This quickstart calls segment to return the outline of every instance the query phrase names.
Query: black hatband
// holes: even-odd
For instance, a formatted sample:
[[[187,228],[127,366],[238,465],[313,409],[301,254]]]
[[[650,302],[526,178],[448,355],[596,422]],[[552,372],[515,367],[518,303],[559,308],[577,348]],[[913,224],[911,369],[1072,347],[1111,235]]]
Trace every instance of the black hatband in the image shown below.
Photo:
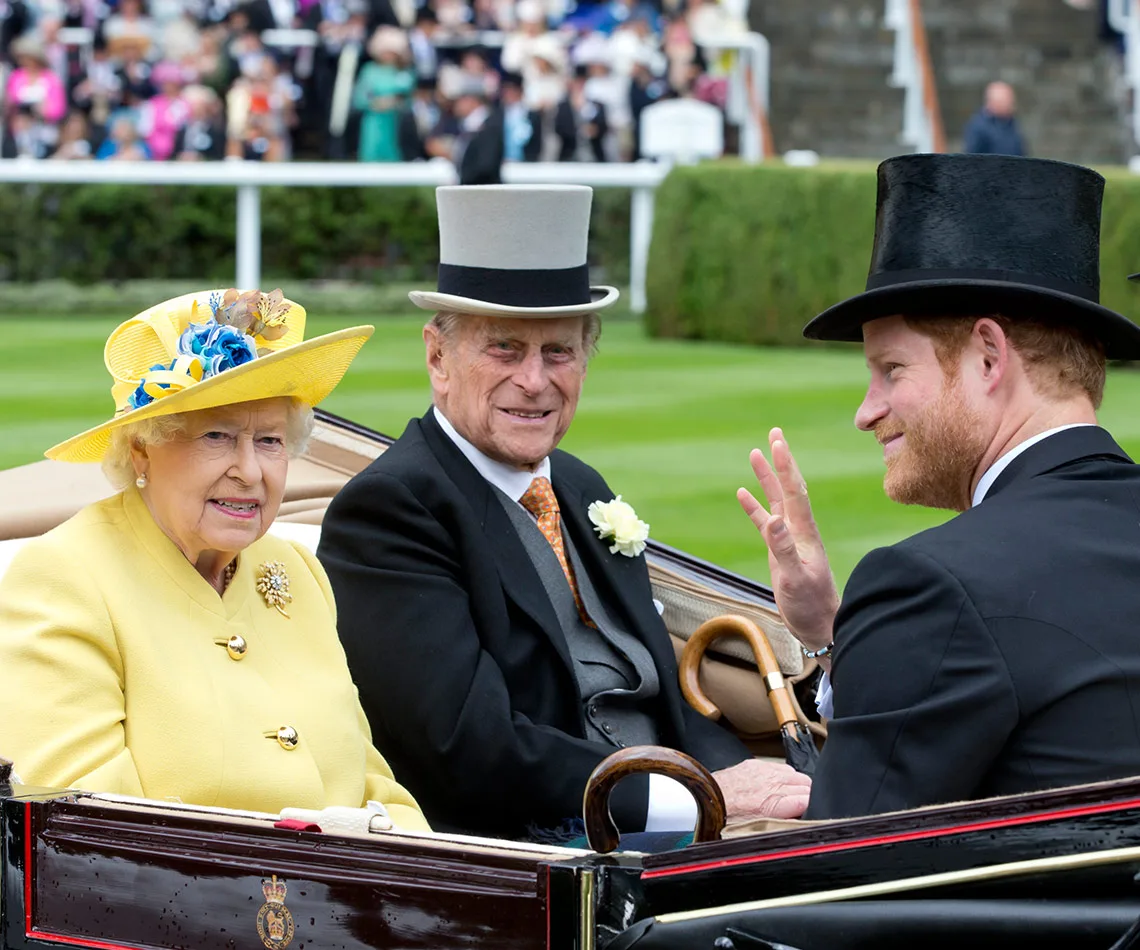
[[[570,268],[533,270],[486,268],[440,263],[438,274],[437,292],[510,307],[548,307],[585,305],[592,302],[587,264]]]

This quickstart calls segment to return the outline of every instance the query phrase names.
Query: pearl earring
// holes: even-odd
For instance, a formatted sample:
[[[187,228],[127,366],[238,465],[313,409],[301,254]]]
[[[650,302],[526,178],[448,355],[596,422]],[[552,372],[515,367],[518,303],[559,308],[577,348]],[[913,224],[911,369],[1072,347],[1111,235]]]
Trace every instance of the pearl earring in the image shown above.
[[[144,472],[137,477],[135,481],[136,486],[140,489],[146,488],[149,480],[148,475]]]

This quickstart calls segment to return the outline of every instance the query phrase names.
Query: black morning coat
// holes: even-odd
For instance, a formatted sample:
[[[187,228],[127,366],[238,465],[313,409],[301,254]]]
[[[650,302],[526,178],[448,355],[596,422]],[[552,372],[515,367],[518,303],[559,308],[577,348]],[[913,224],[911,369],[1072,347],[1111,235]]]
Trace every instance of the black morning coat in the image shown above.
[[[493,488],[460,452],[430,413],[410,422],[401,439],[337,493],[324,519],[318,556],[329,575],[337,603],[339,632],[376,744],[436,829],[521,838],[529,827],[554,828],[581,814],[583,791],[592,769],[615,748],[586,738],[583,711],[565,638],[537,573]],[[571,455],[557,450],[551,457],[551,480],[562,511],[563,523],[606,606],[646,645],[658,668],[662,692],[650,705],[663,743],[689,753],[714,772],[750,757],[747,748],[722,727],[701,717],[682,700],[671,642],[653,603],[645,558],[611,554],[587,520],[588,504],[615,497],[599,474]],[[622,781],[611,798],[612,814],[623,832],[643,831],[647,815],[648,777]]]
[[[998,477],[981,503],[945,524],[864,557],[849,580],[836,622],[833,680],[835,708],[805,817],[819,819],[858,815],[1140,775],[1140,470],[1103,429],[1090,426],[1063,430],[1024,450]]]

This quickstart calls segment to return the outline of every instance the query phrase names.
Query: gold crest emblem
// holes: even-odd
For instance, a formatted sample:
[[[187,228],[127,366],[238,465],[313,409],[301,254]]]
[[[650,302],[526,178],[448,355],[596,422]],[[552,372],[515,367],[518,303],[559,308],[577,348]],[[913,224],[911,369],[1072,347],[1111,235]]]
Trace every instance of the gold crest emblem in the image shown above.
[[[257,916],[257,930],[264,946],[270,950],[284,950],[290,943],[293,938],[295,930],[292,914],[284,903],[287,889],[285,882],[280,882],[274,874],[271,880],[262,880],[262,888],[266,903],[261,906]]]
[[[293,600],[289,589],[290,583],[284,564],[278,561],[269,561],[260,565],[257,570],[256,589],[264,598],[268,606],[276,608],[285,618],[289,616],[285,609],[285,605]]]

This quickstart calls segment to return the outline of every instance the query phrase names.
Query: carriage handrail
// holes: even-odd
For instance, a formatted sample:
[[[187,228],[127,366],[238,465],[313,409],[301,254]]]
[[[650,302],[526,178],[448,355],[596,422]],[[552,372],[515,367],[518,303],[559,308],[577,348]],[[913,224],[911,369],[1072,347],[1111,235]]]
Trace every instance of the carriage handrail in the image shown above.
[[[917,152],[946,152],[945,135],[932,60],[919,0],[886,0],[885,27],[895,32],[894,64],[889,84],[905,90],[901,141],[914,147]]]

